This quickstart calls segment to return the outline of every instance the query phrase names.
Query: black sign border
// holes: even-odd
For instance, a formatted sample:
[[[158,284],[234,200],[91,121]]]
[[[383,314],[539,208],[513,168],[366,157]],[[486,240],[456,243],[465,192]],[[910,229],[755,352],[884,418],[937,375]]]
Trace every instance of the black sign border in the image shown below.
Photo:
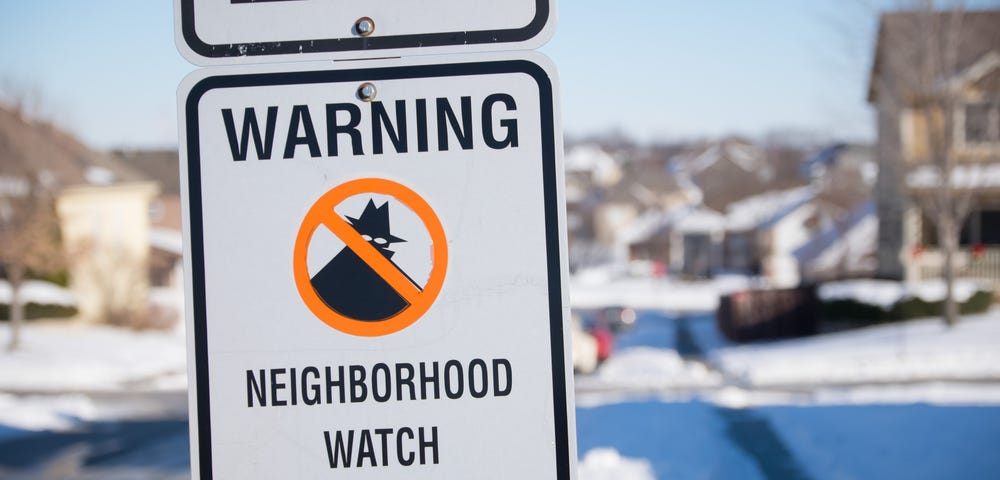
[[[499,30],[462,31],[388,36],[354,37],[227,44],[210,44],[199,38],[195,25],[195,17],[194,0],[180,0],[182,34],[187,45],[195,53],[206,58],[220,58],[250,56],[261,56],[308,53],[363,51],[443,46],[523,42],[540,33],[551,17],[549,0],[535,0],[535,15],[528,24],[520,28]]]
[[[199,479],[213,480],[211,430],[203,219],[199,121],[198,110],[200,101],[207,92],[218,89],[269,86],[447,77],[519,73],[527,74],[535,80],[539,90],[542,149],[542,167],[547,273],[549,297],[549,313],[557,480],[569,480],[571,463],[566,378],[559,216],[560,208],[557,192],[556,140],[553,84],[548,74],[539,65],[527,60],[508,60],[504,61],[358,69],[224,75],[206,78],[196,83],[188,93],[184,107],[186,134],[187,177],[189,208],[192,293],[196,379],[196,395],[197,425],[190,425],[198,439]]]

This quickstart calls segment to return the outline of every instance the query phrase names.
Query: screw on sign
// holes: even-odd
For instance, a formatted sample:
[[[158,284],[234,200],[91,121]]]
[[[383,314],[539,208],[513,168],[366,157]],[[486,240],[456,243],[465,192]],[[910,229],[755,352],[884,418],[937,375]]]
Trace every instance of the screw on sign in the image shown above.
[[[312,313],[329,326],[345,333],[361,336],[381,336],[397,332],[413,324],[430,308],[442,287],[447,266],[447,246],[442,225],[428,203],[415,192],[399,183],[379,178],[367,178],[350,181],[333,188],[317,200],[305,216],[296,239],[293,264],[296,286],[301,297]],[[422,287],[392,260],[392,244],[407,241],[391,233],[388,202],[378,207],[371,198],[372,194],[392,197],[417,215],[431,238],[432,266],[427,281]],[[314,275],[310,275],[307,260],[310,242],[318,228],[326,228],[346,245]],[[333,209],[347,199],[359,195],[367,195],[369,199],[363,211],[355,217],[342,218]]]

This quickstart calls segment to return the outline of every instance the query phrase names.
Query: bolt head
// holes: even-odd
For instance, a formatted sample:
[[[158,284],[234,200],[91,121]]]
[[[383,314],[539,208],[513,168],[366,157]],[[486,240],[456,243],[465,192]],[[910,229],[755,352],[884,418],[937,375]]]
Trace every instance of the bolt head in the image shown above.
[[[355,29],[359,35],[364,36],[369,36],[374,32],[375,26],[374,22],[371,18],[367,17],[363,17],[357,20],[355,24]]]
[[[372,101],[375,97],[377,93],[377,89],[373,84],[369,83],[365,83],[358,87],[357,93],[359,98],[364,101]]]

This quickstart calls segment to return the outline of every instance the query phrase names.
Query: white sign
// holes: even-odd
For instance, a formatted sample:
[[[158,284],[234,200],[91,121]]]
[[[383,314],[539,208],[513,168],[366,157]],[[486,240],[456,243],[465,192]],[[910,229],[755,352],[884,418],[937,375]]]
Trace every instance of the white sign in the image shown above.
[[[322,0],[175,0],[175,37],[179,50],[190,61],[198,65],[209,65],[328,59],[353,59],[412,55],[418,47],[421,54],[538,48],[550,38],[555,28],[555,0],[427,0],[418,2]]]
[[[547,58],[533,53],[434,59],[354,62],[273,67],[239,67],[195,72],[182,83],[180,95],[190,366],[192,463],[197,479],[343,478],[362,479],[570,479],[576,457],[569,348],[561,142],[556,75]]]

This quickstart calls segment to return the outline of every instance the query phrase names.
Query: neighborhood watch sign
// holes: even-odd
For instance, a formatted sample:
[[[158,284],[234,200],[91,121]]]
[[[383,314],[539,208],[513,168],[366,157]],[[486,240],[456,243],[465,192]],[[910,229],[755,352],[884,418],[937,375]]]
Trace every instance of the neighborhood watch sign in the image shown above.
[[[561,151],[555,73],[547,58],[533,53],[506,53],[447,58],[402,59],[275,66],[242,66],[194,72],[180,86],[181,136],[191,377],[193,470],[200,479],[349,478],[503,479],[514,478],[569,479],[575,454],[567,341]]]

